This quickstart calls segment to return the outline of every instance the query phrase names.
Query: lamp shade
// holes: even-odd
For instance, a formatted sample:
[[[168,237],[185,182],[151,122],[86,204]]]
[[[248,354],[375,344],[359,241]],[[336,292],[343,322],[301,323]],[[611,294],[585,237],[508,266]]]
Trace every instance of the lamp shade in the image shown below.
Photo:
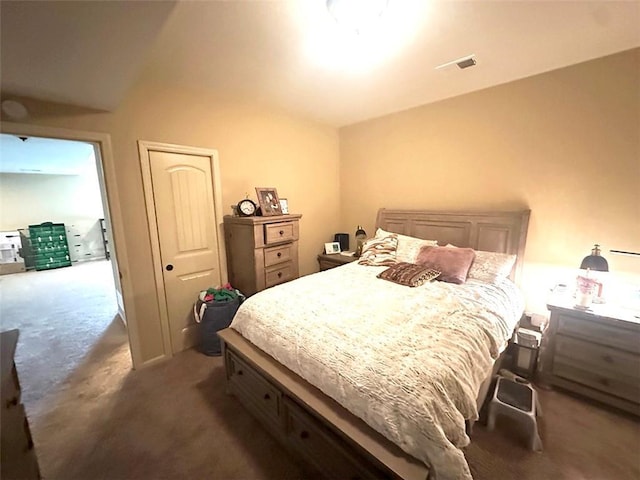
[[[609,272],[608,262],[604,257],[600,255],[600,249],[598,244],[595,244],[591,252],[591,255],[586,256],[582,261],[579,269],[589,269],[595,271]]]

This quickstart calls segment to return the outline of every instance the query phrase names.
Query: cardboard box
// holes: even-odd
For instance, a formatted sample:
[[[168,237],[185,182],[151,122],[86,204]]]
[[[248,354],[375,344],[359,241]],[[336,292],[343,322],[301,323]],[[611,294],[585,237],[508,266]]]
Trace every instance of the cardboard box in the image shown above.
[[[10,263],[0,263],[0,275],[4,275],[9,274],[25,272],[26,271],[24,262],[14,262]]]

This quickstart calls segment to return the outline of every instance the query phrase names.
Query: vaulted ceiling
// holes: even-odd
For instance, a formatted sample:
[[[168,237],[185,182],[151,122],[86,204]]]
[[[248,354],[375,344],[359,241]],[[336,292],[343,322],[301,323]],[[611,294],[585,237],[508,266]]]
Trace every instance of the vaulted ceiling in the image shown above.
[[[0,5],[1,25],[1,75],[3,99],[13,94],[107,110],[116,109],[136,80],[153,77],[156,81],[214,91],[218,94],[258,101],[331,125],[340,126],[454,96],[640,46],[640,1],[458,1],[390,0],[382,15],[357,33],[339,23],[328,13],[325,0],[239,1],[144,1],[130,2],[56,1],[32,2],[3,0]],[[434,67],[473,53],[478,65],[463,70],[454,65],[439,70]]]

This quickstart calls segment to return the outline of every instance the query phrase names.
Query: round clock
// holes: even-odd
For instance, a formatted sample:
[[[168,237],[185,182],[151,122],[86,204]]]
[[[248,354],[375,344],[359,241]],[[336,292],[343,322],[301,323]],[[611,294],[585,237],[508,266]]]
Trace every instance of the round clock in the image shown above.
[[[252,216],[256,214],[257,207],[256,203],[249,199],[244,199],[237,203],[237,210],[239,216]]]

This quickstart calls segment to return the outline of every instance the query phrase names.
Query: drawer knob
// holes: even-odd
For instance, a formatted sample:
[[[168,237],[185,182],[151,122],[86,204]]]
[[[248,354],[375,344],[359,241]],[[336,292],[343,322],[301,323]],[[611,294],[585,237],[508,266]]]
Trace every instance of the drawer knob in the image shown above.
[[[277,255],[277,257],[281,257],[282,256],[282,252],[278,252]]]
[[[279,233],[281,236],[285,233],[284,232],[283,230],[280,230]]]
[[[309,434],[308,432],[303,430],[300,434],[300,438],[302,439],[306,439],[309,438]]]
[[[237,374],[240,376],[244,375],[243,374],[243,371],[242,370],[238,370]]]
[[[278,278],[281,278],[282,276],[282,272],[278,272],[277,274]]]
[[[270,400],[271,397],[270,397],[269,393],[265,393],[263,398],[266,400]]]

